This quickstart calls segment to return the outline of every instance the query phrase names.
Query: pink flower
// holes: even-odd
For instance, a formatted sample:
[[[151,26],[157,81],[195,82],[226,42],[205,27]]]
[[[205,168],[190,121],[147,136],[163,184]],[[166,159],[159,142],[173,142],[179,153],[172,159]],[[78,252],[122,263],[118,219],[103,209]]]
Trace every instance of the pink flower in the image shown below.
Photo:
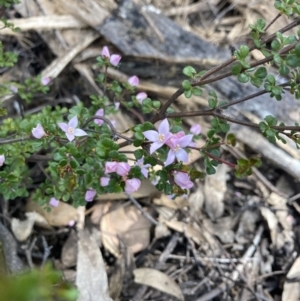
[[[103,58],[110,58],[110,54],[109,50],[107,46],[104,46],[102,50],[101,54]]]
[[[195,135],[199,135],[200,134],[202,129],[200,125],[199,124],[195,124],[190,128],[190,132]]]
[[[188,155],[186,151],[182,148],[187,146],[192,142],[193,136],[194,135],[186,135],[179,138],[177,138],[175,133],[175,135],[168,140],[166,144],[170,147],[170,149],[168,153],[167,159],[165,163],[165,166],[169,165],[174,162],[175,158],[176,158],[180,161],[187,162],[188,160]]]
[[[133,76],[129,78],[128,81],[129,84],[134,87],[139,85],[139,78],[137,76]]]
[[[137,101],[141,104],[142,104],[143,100],[147,98],[147,94],[145,92],[141,92],[137,94],[136,97]]]
[[[49,202],[49,205],[53,207],[57,207],[58,206],[60,201],[56,199],[53,197],[52,197]]]
[[[40,124],[38,124],[37,127],[33,128],[32,130],[32,134],[35,138],[40,139],[46,135],[45,131],[44,130],[42,125]]]
[[[143,132],[144,136],[150,141],[153,142],[150,147],[150,154],[151,154],[164,145],[172,135],[169,131],[169,123],[167,119],[164,119],[161,123],[158,128],[158,132],[153,130],[151,130]]]
[[[121,56],[116,54],[112,54],[111,56],[109,50],[107,46],[104,46],[101,53],[102,57],[105,58],[109,59],[109,60],[111,64],[111,65],[116,66],[118,65],[121,59]]]
[[[191,181],[188,174],[184,172],[175,172],[174,175],[174,180],[177,185],[183,189],[188,189],[192,188],[194,184]]]
[[[105,172],[106,174],[116,172],[117,164],[119,162],[112,161],[114,162],[106,162],[105,165]]]
[[[43,77],[41,80],[41,84],[44,86],[46,86],[50,83],[51,79],[50,77]]]
[[[70,220],[68,223],[69,228],[70,227],[73,227],[75,223],[75,221],[74,220]]]
[[[4,164],[5,160],[5,155],[0,155],[0,166],[2,166]]]
[[[85,194],[85,200],[88,202],[94,201],[93,200],[96,194],[96,191],[92,189],[88,189]]]
[[[85,136],[88,134],[84,131],[76,128],[78,125],[78,120],[77,116],[75,116],[67,123],[69,124],[63,123],[58,123],[59,127],[65,132],[67,137],[69,141],[73,141],[75,138],[75,136]]]
[[[108,177],[101,177],[100,180],[100,185],[104,187],[109,185],[110,178]]]
[[[148,168],[152,165],[148,164],[144,165],[144,157],[142,157],[142,158],[136,161],[135,165],[140,167],[141,169],[141,171],[145,178],[148,178]]]
[[[115,105],[115,110],[118,110],[120,106],[120,102],[116,102]]]
[[[125,176],[129,173],[130,169],[130,165],[126,162],[118,162],[117,165],[116,169],[116,173],[121,176]]]
[[[136,191],[140,188],[141,182],[140,180],[136,178],[131,178],[133,179],[127,179],[125,182],[125,192],[129,194],[130,194]]]
[[[95,114],[95,116],[102,116],[100,117],[104,116],[104,111],[103,109],[99,109]],[[100,126],[102,125],[104,121],[101,119],[94,119],[94,123],[98,124]]]

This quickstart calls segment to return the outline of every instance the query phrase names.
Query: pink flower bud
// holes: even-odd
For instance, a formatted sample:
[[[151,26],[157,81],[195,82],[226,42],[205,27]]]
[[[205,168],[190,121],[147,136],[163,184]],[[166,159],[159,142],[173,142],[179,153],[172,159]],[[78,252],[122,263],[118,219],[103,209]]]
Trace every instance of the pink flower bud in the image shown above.
[[[115,110],[118,110],[120,106],[120,102],[116,102],[115,105]]]
[[[175,172],[174,176],[174,180],[177,185],[183,189],[187,189],[192,188],[194,184],[191,181],[188,174],[184,172]]]
[[[147,94],[145,92],[141,92],[137,94],[136,97],[137,101],[141,104],[142,104],[142,101],[147,98]]]
[[[190,128],[190,132],[195,135],[199,135],[200,134],[202,129],[200,125],[199,124],[195,124]]]
[[[116,173],[121,176],[125,176],[129,173],[130,169],[130,165],[126,162],[119,162],[118,164],[117,162]]]
[[[105,172],[106,174],[114,172],[116,172],[116,170],[118,162],[112,161],[114,162],[106,162],[105,165]]]
[[[140,188],[141,184],[141,181],[139,179],[135,178],[131,179],[127,179],[125,182],[125,192],[129,194],[130,194],[136,191]]]
[[[51,79],[50,77],[43,77],[41,80],[41,84],[44,86],[46,86],[50,83]]]
[[[96,191],[92,189],[88,189],[85,194],[85,200],[88,202],[94,201],[93,200],[96,194]]]
[[[111,55],[110,60],[111,65],[116,66],[118,65],[121,59],[121,56],[116,54],[112,54],[114,55]]]
[[[32,134],[35,138],[40,139],[46,135],[46,134],[41,124],[38,124],[37,127],[32,129]]]
[[[53,197],[52,197],[49,202],[49,205],[53,207],[57,207],[58,206],[60,201],[56,199]]]
[[[99,109],[95,114],[95,116],[102,116],[100,117],[104,116],[104,111],[103,109]],[[102,125],[104,121],[100,119],[94,119],[94,123],[98,124],[100,126]]]
[[[103,58],[110,58],[110,54],[109,50],[107,46],[104,46],[102,50],[101,55]]]
[[[4,155],[0,155],[0,166],[2,166],[4,164],[5,160],[5,156]]]
[[[110,178],[106,177],[101,177],[100,180],[100,185],[104,187],[109,185]]]
[[[137,86],[138,86],[139,82],[139,78],[137,76],[133,76],[129,78],[128,81],[129,84],[134,87]]]

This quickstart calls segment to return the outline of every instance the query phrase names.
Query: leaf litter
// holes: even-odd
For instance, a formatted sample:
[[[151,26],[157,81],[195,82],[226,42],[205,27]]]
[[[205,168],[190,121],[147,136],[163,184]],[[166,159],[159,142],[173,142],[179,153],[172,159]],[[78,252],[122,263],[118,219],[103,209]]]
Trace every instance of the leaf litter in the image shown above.
[[[166,195],[160,195],[149,181],[145,181],[141,191],[132,195],[141,205],[140,209],[128,201],[126,194],[98,196],[89,208],[74,209],[71,205],[60,202],[59,206],[49,210],[28,200],[23,213],[11,216],[11,229],[15,237],[11,236],[7,225],[0,228],[0,238],[9,270],[20,271],[35,255],[42,262],[46,258],[55,259],[55,265],[75,282],[80,293],[79,300],[149,300],[157,298],[163,300],[276,300],[291,301],[300,299],[299,276],[299,208],[297,195],[299,191],[293,179],[297,176],[298,164],[295,159],[294,170],[286,163],[276,167],[272,160],[260,169],[261,177],[244,179],[244,185],[237,186],[231,171],[221,166],[216,175],[198,183],[194,191],[185,198],[170,200]],[[44,1],[22,3],[12,11],[12,17],[19,15],[17,24],[22,30],[17,35],[7,30],[3,31],[6,37],[13,36],[20,41],[21,46],[27,38],[34,43],[43,43],[56,58],[51,61],[45,59],[41,74],[57,80],[72,80],[71,85],[78,86],[78,97],[101,91],[93,79],[94,66],[92,61],[100,52],[103,45],[110,43],[118,47],[119,41],[106,40],[94,29],[108,17],[112,17],[119,4],[111,0],[101,4],[96,1]],[[275,13],[267,0],[253,3],[246,1],[195,1],[183,0],[161,1],[154,0],[149,2],[183,28],[210,42],[220,45],[239,44],[248,31],[248,25],[258,17],[270,20]],[[150,76],[141,81],[141,89],[165,99],[174,93],[174,86],[160,84],[157,78]],[[126,78],[133,73],[131,61],[126,59],[120,71],[107,70],[112,79]],[[187,106],[192,110],[207,104],[205,98],[195,97],[190,102],[181,97],[176,105],[176,110]],[[168,60],[174,65],[179,62],[188,63],[188,58],[163,57],[160,68],[168,75]],[[132,124],[132,117],[123,112],[117,116],[117,125],[123,129]],[[298,153],[288,149],[280,154],[283,163],[294,156],[298,160]],[[203,134],[207,133],[207,121],[201,117],[187,121],[189,126],[195,122],[203,125]],[[190,155],[190,163],[199,166],[203,163],[198,153],[193,151]],[[279,191],[294,197],[289,200],[275,192],[270,192],[268,182],[272,182]],[[24,73],[16,67],[7,77],[17,79]],[[23,247],[30,244],[26,257],[18,252],[17,242]],[[290,184],[287,190],[275,182],[283,177]],[[73,67],[80,75],[77,81],[70,77]],[[270,149],[264,145],[263,156],[271,159]],[[207,58],[206,65],[219,63],[218,58]],[[240,131],[239,142],[246,146],[245,134]],[[286,21],[283,17],[275,26],[284,26]],[[29,30],[36,30],[40,36],[34,37]],[[145,54],[143,59],[152,62],[153,58]],[[257,147],[253,144],[254,151],[260,152],[261,142]],[[259,59],[259,54],[255,51],[252,59]],[[155,24],[149,23],[149,27],[155,31]],[[43,243],[38,242],[37,237],[44,237]],[[149,215],[156,220],[156,225],[149,219]],[[155,69],[148,68],[150,73],[156,74]],[[41,107],[48,104],[46,100],[42,100]],[[197,20],[201,21],[206,26],[202,28]],[[252,132],[254,141],[259,139]],[[141,57],[133,52],[133,57]],[[157,30],[158,37],[163,38]]]

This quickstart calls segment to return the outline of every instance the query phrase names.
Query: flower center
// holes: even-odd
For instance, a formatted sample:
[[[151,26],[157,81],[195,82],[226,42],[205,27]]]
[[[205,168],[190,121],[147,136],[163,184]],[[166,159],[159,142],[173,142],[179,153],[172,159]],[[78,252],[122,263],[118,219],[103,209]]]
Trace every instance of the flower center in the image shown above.
[[[159,134],[157,139],[159,142],[163,142],[165,138],[165,135],[163,134]]]
[[[69,134],[74,134],[74,128],[70,127],[69,127],[67,131]]]
[[[173,149],[174,152],[178,152],[181,148],[181,147],[178,143]]]

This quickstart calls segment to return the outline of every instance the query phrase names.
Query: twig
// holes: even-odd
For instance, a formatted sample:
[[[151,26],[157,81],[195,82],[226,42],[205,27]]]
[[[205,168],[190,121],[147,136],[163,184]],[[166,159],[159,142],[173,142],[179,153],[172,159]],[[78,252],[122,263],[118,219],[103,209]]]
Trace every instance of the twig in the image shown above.
[[[137,201],[137,200],[130,195],[131,194],[126,193],[126,194],[130,200],[137,208],[137,209],[141,211],[141,212],[149,221],[155,225],[157,225],[160,223],[154,219],[149,213],[147,213]]]
[[[260,241],[264,230],[263,226],[259,226],[259,227],[254,238],[251,246],[249,247],[244,255],[241,260],[241,264],[238,264],[235,270],[233,271],[232,276],[232,281],[236,281],[237,280],[239,275],[242,271],[244,267],[244,265],[254,253]],[[203,295],[195,301],[207,301],[211,300],[219,295],[224,292],[227,288],[231,288],[234,286],[234,282],[230,282],[230,284],[228,281],[222,283],[217,287],[209,292]]]

